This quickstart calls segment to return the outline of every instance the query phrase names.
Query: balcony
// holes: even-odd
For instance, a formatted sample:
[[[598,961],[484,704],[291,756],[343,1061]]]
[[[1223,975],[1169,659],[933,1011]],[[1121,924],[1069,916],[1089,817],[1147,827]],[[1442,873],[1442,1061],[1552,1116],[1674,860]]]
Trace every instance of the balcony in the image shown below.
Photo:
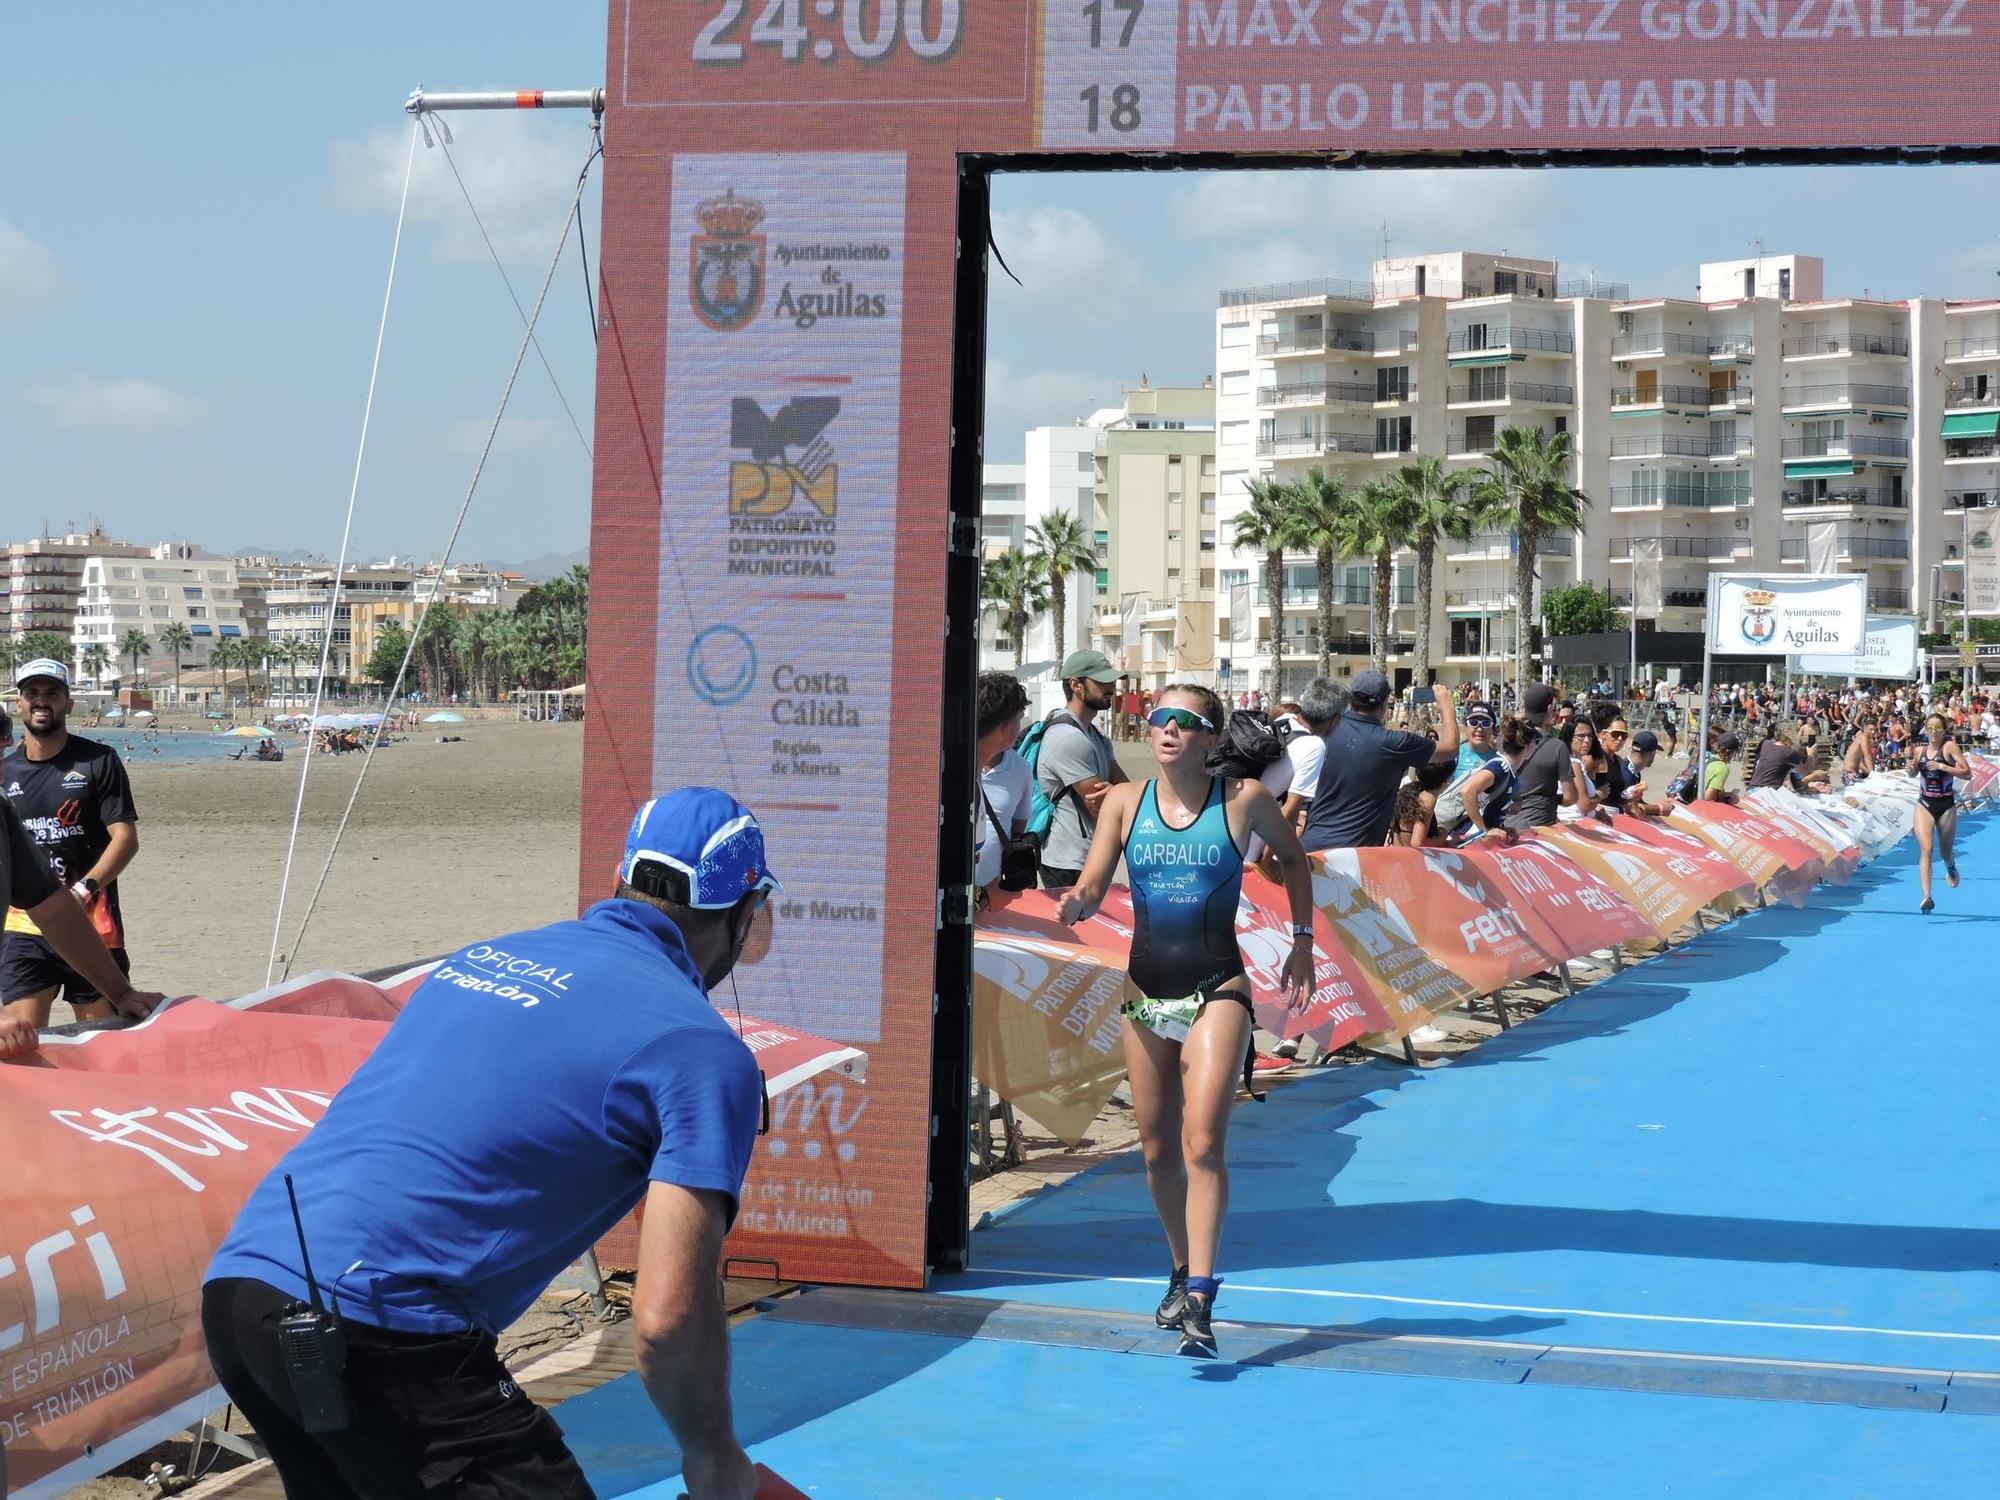
[[[1907,461],[1909,456],[1909,439],[1850,434],[1839,436],[1788,438],[1783,440],[1782,457],[1788,459],[1871,457]]]
[[[1464,540],[1451,539],[1444,544],[1447,557],[1479,558],[1497,554],[1504,556],[1512,555],[1515,543],[1514,535],[1509,532],[1475,534]],[[1574,556],[1575,540],[1571,534],[1545,534],[1539,539],[1537,556]]]
[[[1614,409],[1629,408],[1698,406],[1705,409],[1709,404],[1709,392],[1701,387],[1681,385],[1668,385],[1653,387],[1614,387],[1610,393],[1610,404]]]
[[[1750,435],[1746,433],[1733,437],[1715,437],[1699,434],[1664,434],[1612,439],[1610,456],[1615,459],[1667,457],[1726,458],[1749,454],[1752,450]]]
[[[1853,355],[1908,356],[1910,346],[1907,337],[1863,333],[1840,336],[1808,336],[1786,339],[1782,345],[1782,358],[1793,359]]]
[[[1502,380],[1491,386],[1460,385],[1448,387],[1447,404],[1468,404],[1515,401],[1569,406],[1574,404],[1574,390],[1571,386],[1546,383]]]
[[[1712,362],[1723,363],[1751,359],[1754,355],[1754,340],[1749,334],[1712,336],[1708,342],[1708,355]]]
[[[1706,336],[1666,332],[1662,330],[1644,330],[1615,336],[1612,342],[1613,359],[1630,359],[1678,354],[1690,355],[1705,359],[1710,353],[1710,342]]]
[[[1841,535],[1836,540],[1835,555],[1842,558],[1890,561],[1907,561],[1910,556],[1910,542],[1906,539],[1882,538],[1853,535]],[[1808,540],[1799,538],[1782,540],[1780,546],[1780,560],[1784,562],[1803,562],[1807,560]]]
[[[1333,404],[1371,404],[1378,399],[1375,386],[1366,383],[1317,381],[1289,383],[1263,387],[1258,390],[1257,403],[1260,407],[1311,406]]]
[[[1948,386],[1945,405],[1948,409],[1993,407],[2000,404],[2000,388],[1990,385],[1984,386]]]
[[[1739,411],[1751,407],[1753,403],[1754,391],[1750,383],[1746,381],[1732,386],[1710,388],[1706,396],[1708,407],[1711,412]]]
[[[1279,433],[1257,441],[1256,450],[1259,457],[1299,457],[1333,453],[1374,454],[1376,441],[1372,435],[1337,432],[1307,433]]]
[[[1670,536],[1610,539],[1609,555],[1612,560],[1630,560],[1632,543],[1644,541],[1659,541],[1662,559],[1729,559],[1739,547],[1746,549],[1751,545],[1749,536],[1738,537],[1704,537]]]
[[[1816,496],[1793,490],[1784,491],[1781,502],[1785,509],[1848,507],[1864,507],[1908,509],[1907,495],[1893,491],[1888,487],[1855,486],[1829,490]]]
[[[1321,278],[1225,290],[1220,293],[1218,305],[1224,308],[1309,299],[1323,299],[1374,302],[1374,289],[1370,283],[1350,280]]]
[[[1957,491],[1947,491],[1944,497],[1944,509],[1949,510],[1988,508],[2000,503],[2000,490],[1961,490]]]
[[[1947,463],[1957,461],[1990,461],[2000,456],[2000,441],[1989,438],[1966,440],[1947,440],[1945,444],[1944,459]]]
[[[1259,356],[1268,358],[1323,353],[1328,348],[1325,329],[1311,329],[1276,335],[1259,336],[1256,342],[1256,350]]]
[[[1336,582],[1333,588],[1330,602],[1337,607],[1360,607],[1372,604],[1373,581],[1359,585],[1348,585]],[[1318,607],[1320,600],[1317,585],[1287,585],[1282,592],[1283,608]],[[1415,588],[1413,581],[1393,587],[1392,602],[1393,607],[1408,607],[1415,603]],[[1261,608],[1267,603],[1268,593],[1261,583],[1254,587],[1254,601]]]
[[[1447,456],[1483,455],[1494,452],[1498,446],[1498,434],[1493,429],[1473,434],[1461,429],[1450,432],[1447,441]]]
[[[1873,384],[1829,384],[1787,388],[1782,395],[1782,410],[1786,413],[1809,409],[1830,409],[1855,410],[1886,407],[1907,409],[1910,403],[1910,387]]]
[[[1570,333],[1535,329],[1486,326],[1482,329],[1471,329],[1450,333],[1447,338],[1447,353],[1453,355],[1523,351],[1570,353],[1574,350],[1574,339]]]
[[[1662,593],[1662,606],[1668,608],[1704,608],[1706,604],[1705,590],[1663,588]],[[1613,608],[1630,609],[1634,607],[1634,592],[1629,589],[1608,590]]]
[[[1445,595],[1446,609],[1490,609],[1513,608],[1514,592],[1501,584],[1462,590],[1446,590]]]
[[[1868,592],[1868,608],[1872,611],[1890,611],[1909,612],[1912,608],[1912,592],[1908,589],[1884,588],[1870,588]]]
[[[1946,360],[1989,360],[2000,359],[2000,336],[1989,335],[1963,339],[1946,341],[1944,348]]]
[[[1669,508],[1712,509],[1725,510],[1752,505],[1752,496],[1746,491],[1711,491],[1686,486],[1654,487],[1614,487],[1610,493],[1610,510],[1629,511]]]
[[[1630,284],[1601,281],[1593,277],[1559,280],[1556,290],[1557,299],[1573,299],[1604,300],[1617,302],[1630,300]]]

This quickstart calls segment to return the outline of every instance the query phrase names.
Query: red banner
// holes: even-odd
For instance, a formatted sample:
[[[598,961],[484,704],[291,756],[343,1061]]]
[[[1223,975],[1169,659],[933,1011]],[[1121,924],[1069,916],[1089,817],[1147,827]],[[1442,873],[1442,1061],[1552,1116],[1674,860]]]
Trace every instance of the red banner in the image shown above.
[[[1654,936],[1653,931],[1641,913],[1610,885],[1570,857],[1562,847],[1536,836],[1511,846],[1487,840],[1466,851],[1476,866],[1492,872],[1492,884],[1521,916],[1540,948],[1564,961]]]
[[[1471,981],[1428,951],[1408,915],[1394,898],[1378,899],[1369,889],[1364,871],[1383,850],[1334,850],[1313,854],[1315,904],[1361,967],[1392,1023],[1384,1036],[1403,1036],[1432,1017],[1481,994]]]
[[[1767,884],[1787,903],[1798,907],[1823,872],[1825,863],[1816,849],[1781,828],[1760,811],[1726,803],[1704,800],[1675,811],[1674,819],[1688,819],[1686,825],[1750,873],[1755,868],[1769,871],[1756,879],[1759,886]]]
[[[1542,830],[1539,837],[1560,848],[1618,892],[1661,940],[1684,927],[1703,906],[1735,889],[1743,882],[1743,872],[1696,840],[1673,834],[1673,843],[1647,841],[1638,831],[1651,825],[1645,820],[1621,816],[1608,823],[1589,818]],[[1683,841],[1688,848],[1673,847]]]
[[[138,1027],[47,1039],[39,1052],[0,1064],[0,1139],[8,1143],[9,1168],[0,1181],[0,1429],[16,1496],[53,1496],[115,1465],[221,1403],[202,1346],[199,1313],[201,1275],[249,1191],[324,1113],[334,1094],[368,1056],[426,970],[379,985],[345,976],[316,976],[230,1006],[194,998],[175,1002]],[[746,1016],[742,1027],[773,1092],[826,1074],[858,1080],[866,1059],[859,1052]]]

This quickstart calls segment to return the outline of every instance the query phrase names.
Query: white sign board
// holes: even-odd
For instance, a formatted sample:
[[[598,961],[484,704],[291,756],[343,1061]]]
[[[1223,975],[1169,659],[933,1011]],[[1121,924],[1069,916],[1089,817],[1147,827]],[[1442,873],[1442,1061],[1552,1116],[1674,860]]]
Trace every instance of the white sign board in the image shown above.
[[[1829,575],[1713,575],[1710,583],[1709,646],[1717,654],[1786,656],[1803,654],[1856,655],[1862,650],[1866,632],[1866,574],[1833,574]]]
[[[1988,509],[1975,516],[1970,511],[1966,512],[1965,557],[1965,600],[1967,613],[1974,617],[2000,616],[2000,516]]]
[[[1868,616],[1863,651],[1854,655],[1826,654],[1801,654],[1791,657],[1791,671],[1808,675],[1910,680],[1917,674],[1920,641],[1918,623],[1913,616]]]

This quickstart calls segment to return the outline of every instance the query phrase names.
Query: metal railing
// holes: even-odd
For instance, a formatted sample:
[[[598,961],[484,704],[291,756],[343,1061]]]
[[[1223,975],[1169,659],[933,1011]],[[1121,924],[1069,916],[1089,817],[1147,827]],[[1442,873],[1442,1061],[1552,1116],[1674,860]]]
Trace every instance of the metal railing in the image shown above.
[[[1706,394],[1707,402],[1711,410],[1740,408],[1752,405],[1754,400],[1754,388],[1749,382],[1745,381],[1729,387],[1711,387]]]
[[[1447,335],[1447,353],[1509,352],[1515,350],[1531,350],[1568,353],[1573,352],[1574,340],[1570,333],[1536,329],[1487,326],[1482,332],[1464,330]]]
[[[1907,611],[1912,608],[1912,593],[1909,589],[1871,588],[1868,592],[1868,607],[1872,610],[1894,610]]]
[[[1633,542],[1659,541],[1662,558],[1727,559],[1740,547],[1749,548],[1750,538],[1746,535],[1741,537],[1701,537],[1669,536],[1610,539],[1609,556],[1613,559],[1630,559]]]
[[[1629,284],[1603,281],[1590,277],[1557,281],[1556,294],[1558,299],[1581,299],[1619,301],[1630,301],[1631,289]]]
[[[1449,403],[1492,402],[1513,400],[1565,405],[1574,404],[1574,390],[1570,386],[1543,382],[1503,381],[1497,382],[1498,389],[1468,385],[1450,386],[1446,394]]]
[[[1613,408],[1664,405],[1709,405],[1709,392],[1703,387],[1679,385],[1668,385],[1656,387],[1614,387],[1610,392],[1610,403]]]
[[[1372,454],[1377,451],[1373,435],[1328,432],[1279,434],[1269,438],[1259,438],[1255,447],[1259,457],[1285,457],[1337,452],[1341,453]]]
[[[1989,385],[1983,389],[1976,386],[1948,386],[1945,403],[1947,408],[1982,407],[2000,404],[2000,388]]]
[[[1372,404],[1378,398],[1375,386],[1364,383],[1318,381],[1286,383],[1259,388],[1257,402],[1258,406],[1309,405],[1336,403]]]
[[[1457,590],[1445,591],[1445,603],[1447,608],[1513,608],[1514,595],[1512,590],[1501,586],[1493,586],[1487,589]]]
[[[1447,442],[1447,455],[1486,454],[1495,451],[1499,445],[1497,431],[1490,430],[1474,435],[1461,429],[1450,432]]]
[[[1610,457],[1723,457],[1750,452],[1750,439],[1747,434],[1732,438],[1718,438],[1695,434],[1660,434],[1646,436],[1612,439]]]
[[[1711,360],[1725,360],[1753,357],[1755,350],[1754,340],[1749,334],[1713,336],[1708,340],[1707,351]]]
[[[1991,459],[2000,456],[2000,441],[1990,438],[1965,440],[1946,439],[1944,456],[1946,460],[1963,459]]]
[[[1465,540],[1452,539],[1443,544],[1448,557],[1486,556],[1495,553],[1511,554],[1514,547],[1513,533],[1489,533],[1475,533]],[[1575,549],[1575,537],[1565,534],[1544,534],[1538,541],[1537,556],[1573,556]]]
[[[1224,290],[1219,294],[1219,305],[1224,308],[1272,302],[1319,298],[1372,302],[1375,298],[1373,286],[1367,282],[1329,278],[1319,278]]]
[[[1836,555],[1841,557],[1886,560],[1907,560],[1910,555],[1910,543],[1905,539],[1897,539],[1842,535],[1836,538]],[[1787,562],[1807,560],[1809,544],[1805,538],[1780,540],[1780,559]]]
[[[1783,492],[1782,505],[1786,509],[1820,507],[1855,506],[1907,509],[1907,496],[1885,487],[1858,486],[1829,490],[1817,495],[1791,490]]]
[[[1275,335],[1260,335],[1255,343],[1258,356],[1269,357],[1292,354],[1323,352],[1327,348],[1325,330],[1315,330],[1308,332],[1297,332]]]
[[[1947,340],[1944,347],[1946,359],[2000,357],[2000,336],[1989,335],[1956,340]]]
[[[1946,491],[1944,498],[1944,508],[1948,510],[1959,510],[1990,507],[2000,503],[2000,491],[1989,490]]]
[[[1822,407],[1840,405],[1867,406],[1909,406],[1910,387],[1874,384],[1828,384],[1787,388],[1783,391],[1781,406],[1785,412],[1804,407]]]
[[[1732,509],[1752,505],[1752,498],[1748,493],[1690,490],[1678,487],[1668,488],[1631,486],[1614,488],[1610,493],[1610,508],[1615,511],[1659,508]]]
[[[1613,358],[1628,358],[1673,353],[1706,356],[1710,353],[1710,340],[1705,336],[1668,332],[1664,330],[1648,330],[1614,336],[1612,343]]]
[[[1849,434],[1838,436],[1787,438],[1782,441],[1783,458],[1848,457],[1867,457],[1908,458],[1910,445],[1907,438],[1880,437],[1861,434]]]
[[[1869,334],[1864,333],[1845,336],[1809,336],[1787,339],[1782,344],[1782,357],[1789,358],[1844,354],[1907,356],[1910,348],[1908,339],[1900,336]]]

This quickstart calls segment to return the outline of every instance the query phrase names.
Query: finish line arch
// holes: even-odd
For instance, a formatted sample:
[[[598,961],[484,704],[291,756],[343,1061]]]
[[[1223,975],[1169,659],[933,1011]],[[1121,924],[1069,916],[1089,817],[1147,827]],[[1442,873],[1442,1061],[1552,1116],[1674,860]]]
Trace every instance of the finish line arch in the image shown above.
[[[1989,79],[2000,70],[2000,16],[1962,0],[725,0],[611,0],[592,535],[594,621],[581,860],[585,899],[607,889],[631,808],[661,787],[701,781],[727,787],[760,812],[785,889],[760,956],[740,972],[743,1009],[866,1049],[867,1083],[798,1091],[760,1144],[731,1250],[791,1278],[903,1287],[964,1263],[968,1213],[973,769],[988,181],[999,170],[2000,160]]]

